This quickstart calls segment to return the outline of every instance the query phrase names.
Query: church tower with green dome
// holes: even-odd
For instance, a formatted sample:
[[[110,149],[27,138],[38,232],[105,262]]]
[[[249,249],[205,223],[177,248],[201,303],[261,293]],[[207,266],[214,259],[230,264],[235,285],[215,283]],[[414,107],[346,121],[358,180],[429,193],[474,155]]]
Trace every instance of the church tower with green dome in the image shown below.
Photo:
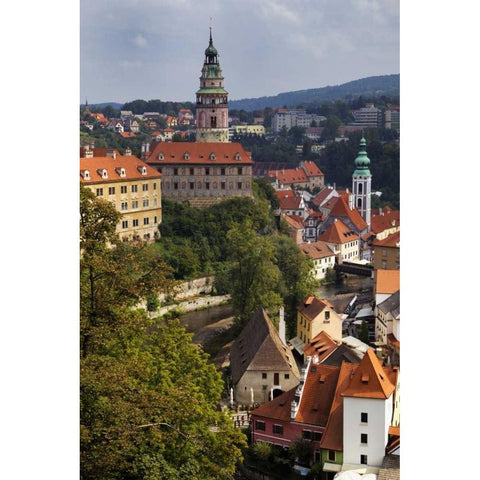
[[[228,93],[224,88],[224,79],[218,59],[219,55],[213,44],[211,26],[210,28],[210,38],[208,47],[205,51],[205,59],[200,78],[200,88],[196,93],[196,142],[216,142],[229,143],[228,115]]]
[[[352,193],[351,197],[352,201],[350,206],[351,208],[356,207],[363,218],[368,225],[368,231],[370,231],[371,217],[371,182],[372,176],[370,170],[370,160],[367,155],[366,148],[366,139],[362,136],[359,145],[359,151],[355,161],[355,170],[352,176]]]

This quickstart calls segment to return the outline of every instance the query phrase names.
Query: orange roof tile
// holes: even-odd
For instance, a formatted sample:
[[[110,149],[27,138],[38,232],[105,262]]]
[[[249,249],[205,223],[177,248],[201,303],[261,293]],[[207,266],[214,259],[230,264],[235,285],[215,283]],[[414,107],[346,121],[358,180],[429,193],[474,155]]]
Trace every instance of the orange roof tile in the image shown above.
[[[364,230],[367,226],[367,224],[356,208],[351,210],[348,205],[346,198],[346,193],[340,197],[340,200],[336,202],[331,211],[329,216],[338,217],[348,217],[356,228],[360,231]]]
[[[296,210],[300,209],[300,205],[302,201],[302,197],[296,195],[291,189],[286,191],[276,191],[275,193],[279,201],[279,208],[282,210]]]
[[[375,290],[377,294],[392,294],[400,289],[400,270],[393,270],[377,269],[375,275]]]
[[[303,182],[303,183],[308,182],[308,178],[305,172],[302,168],[298,167],[294,169],[272,170],[268,171],[267,176],[271,178],[275,178],[282,184],[289,184]]]
[[[319,300],[316,296],[312,295],[307,295],[297,308],[297,311],[304,315],[308,320],[312,321],[327,307],[334,308],[327,300]]]
[[[347,389],[343,392],[342,396],[366,398],[378,398],[387,399],[394,392],[395,388],[382,366],[373,349],[369,348],[362,359],[349,384]]]
[[[254,162],[251,157],[251,152],[247,152],[240,143],[213,143],[181,142],[161,143],[155,143],[146,162],[151,165],[172,164],[213,164],[250,165]],[[187,153],[190,155],[188,160],[183,156]],[[239,160],[234,159],[238,153],[240,156]],[[215,159],[210,158],[212,153],[215,155]],[[161,154],[163,155],[163,160],[158,159]]]
[[[325,175],[323,173],[317,165],[312,161],[304,161],[303,164],[308,176],[321,176]]]
[[[383,209],[379,209],[383,214],[373,214],[374,212],[372,210],[371,223],[371,230],[377,234],[383,231],[396,226],[400,226],[400,212],[397,210],[391,210],[388,206]]]
[[[333,188],[329,187],[325,187],[312,199],[312,203],[317,206],[319,206],[325,201],[327,197],[335,191]]]
[[[335,256],[335,253],[331,249],[326,242],[320,241],[316,241],[318,242],[306,243],[300,244],[299,247],[302,252],[309,257],[314,260],[331,256]]]
[[[328,227],[326,231],[321,234],[318,238],[319,240],[330,243],[341,244],[349,242],[353,240],[357,240],[359,239],[358,235],[351,230],[348,226],[344,224],[341,220],[335,219],[335,221]]]
[[[314,337],[303,349],[304,357],[309,356],[313,357],[317,356],[319,364],[323,362],[322,361],[336,349],[338,348],[338,345],[326,331],[322,331]]]
[[[118,155],[115,159],[111,157],[80,158],[80,172],[89,171],[90,176],[90,180],[85,179],[80,174],[80,181],[84,184],[89,184],[115,182],[126,180],[141,179],[161,178],[161,174],[153,168],[147,165],[135,156],[122,156]],[[107,169],[108,178],[102,178],[100,171]],[[125,177],[120,176],[120,168],[125,168]],[[142,176],[141,167],[146,167],[147,174]]]
[[[295,229],[299,230],[304,228],[304,220],[300,217],[296,215],[284,215],[283,218],[289,225]]]
[[[381,240],[375,239],[372,243],[373,246],[385,247],[396,248],[400,248],[400,233],[399,231],[389,235],[385,238]]]

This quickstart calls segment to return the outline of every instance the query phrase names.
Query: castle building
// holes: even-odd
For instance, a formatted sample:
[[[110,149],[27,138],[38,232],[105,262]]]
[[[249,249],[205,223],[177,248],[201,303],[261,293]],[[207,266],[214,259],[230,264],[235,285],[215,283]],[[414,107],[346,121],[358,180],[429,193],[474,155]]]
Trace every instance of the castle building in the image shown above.
[[[200,79],[200,88],[196,93],[196,123],[197,127],[196,134],[196,142],[229,142],[228,115],[228,93],[224,88],[224,79],[218,59],[219,55],[217,49],[213,46],[211,27],[209,45],[205,52],[205,59]]]
[[[369,168],[370,164],[370,160],[367,155],[366,150],[366,141],[363,135],[360,141],[358,155],[355,161],[355,170],[352,176],[352,191],[350,208],[356,208],[369,227],[367,231],[370,231],[371,217],[371,184],[372,176]]]
[[[205,60],[200,81],[200,89],[196,92],[197,98],[197,129],[196,142],[154,142],[142,146],[142,160],[162,174],[162,197],[172,201],[183,202],[188,201],[192,207],[204,208],[221,201],[234,197],[252,197],[252,184],[253,162],[250,152],[246,151],[240,143],[229,143],[227,92],[223,88],[223,76],[218,60],[218,53],[213,44],[210,30],[210,41],[205,53]]]
[[[122,240],[142,239],[151,243],[158,234],[158,226],[162,221],[161,192],[161,174],[131,154],[131,150],[127,149],[124,156],[114,149],[100,149],[87,146],[80,149],[80,183],[92,190],[98,198],[109,201],[123,214],[116,227],[116,232]]]

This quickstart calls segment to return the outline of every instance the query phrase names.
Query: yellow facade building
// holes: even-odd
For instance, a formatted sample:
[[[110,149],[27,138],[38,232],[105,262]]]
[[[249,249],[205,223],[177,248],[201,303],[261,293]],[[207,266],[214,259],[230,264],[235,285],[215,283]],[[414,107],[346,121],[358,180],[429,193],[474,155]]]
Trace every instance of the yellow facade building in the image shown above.
[[[123,215],[118,224],[116,230],[122,240],[142,239],[146,241],[153,241],[158,234],[158,227],[162,219],[161,196],[161,174],[156,170],[134,156],[127,150],[123,156],[115,149],[94,149],[85,146],[80,152],[80,183],[94,191],[97,197],[112,202],[118,211]]]

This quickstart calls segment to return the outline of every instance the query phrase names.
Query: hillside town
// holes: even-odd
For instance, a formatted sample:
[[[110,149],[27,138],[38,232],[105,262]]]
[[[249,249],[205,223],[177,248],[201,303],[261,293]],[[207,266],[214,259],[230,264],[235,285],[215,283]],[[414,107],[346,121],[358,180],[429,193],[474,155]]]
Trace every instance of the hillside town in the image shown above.
[[[289,238],[308,264],[308,276],[319,285],[341,285],[346,279],[357,278],[370,282],[370,291],[328,298],[321,297],[317,288],[300,297],[293,310],[293,323],[287,324],[285,306],[258,304],[231,340],[223,342],[223,355],[217,367],[226,385],[217,407],[227,413],[234,429],[245,433],[251,461],[237,465],[236,478],[283,478],[278,466],[293,458],[289,475],[325,480],[358,478],[384,480],[400,479],[400,211],[387,204],[378,203],[382,198],[381,186],[375,183],[367,131],[381,128],[399,132],[399,105],[389,104],[383,110],[370,103],[351,111],[351,124],[339,126],[327,142],[322,135],[327,117],[298,108],[274,109],[267,125],[261,116],[249,124],[229,115],[228,94],[211,28],[193,108],[181,108],[175,116],[153,112],[138,114],[122,109],[118,118],[108,118],[86,102],[81,109],[80,129],[87,134],[80,138],[80,183],[95,199],[108,201],[118,213],[114,232],[123,244],[151,245],[168,240],[168,234],[161,234],[165,204],[206,210],[227,201],[256,200],[260,183],[265,192],[272,192],[269,211],[283,235]],[[350,183],[345,186],[331,177],[328,183],[319,161],[299,156],[286,165],[282,162],[259,163],[242,138],[276,137],[292,129],[302,128],[302,141],[308,141],[312,152],[324,150],[329,145],[355,141],[356,155],[350,158]],[[107,130],[127,142],[143,132],[140,153],[131,147],[99,146],[88,133],[95,129]],[[160,307],[178,301],[165,294],[148,315],[161,323]],[[266,458],[277,465],[268,470]],[[225,237],[230,226],[222,224]]]

